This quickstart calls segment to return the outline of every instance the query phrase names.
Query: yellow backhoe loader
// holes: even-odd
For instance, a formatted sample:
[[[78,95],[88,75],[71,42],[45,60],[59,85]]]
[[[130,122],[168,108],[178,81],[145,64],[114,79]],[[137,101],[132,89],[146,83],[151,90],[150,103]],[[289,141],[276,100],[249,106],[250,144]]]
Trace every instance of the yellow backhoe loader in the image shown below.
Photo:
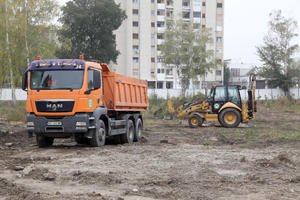
[[[255,96],[256,80],[256,75],[251,74],[249,78],[248,98],[248,102],[242,102],[240,92],[241,86],[237,85],[224,86],[220,85],[216,85],[211,88],[210,94],[206,101],[198,101],[185,104],[180,106],[175,110],[170,99],[168,101],[168,108],[169,114],[174,115],[181,117],[187,115],[189,116],[188,122],[190,127],[194,128],[198,127],[202,125],[204,121],[218,121],[223,126],[228,128],[232,128],[236,127],[241,123],[247,123],[251,120],[255,118],[256,106]]]

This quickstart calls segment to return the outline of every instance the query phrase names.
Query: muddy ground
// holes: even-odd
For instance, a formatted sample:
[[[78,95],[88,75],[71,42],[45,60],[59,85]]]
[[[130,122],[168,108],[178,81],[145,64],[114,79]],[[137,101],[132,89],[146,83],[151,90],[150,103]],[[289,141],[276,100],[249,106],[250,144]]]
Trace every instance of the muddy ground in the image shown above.
[[[124,200],[177,199],[230,200],[277,200],[300,199],[300,115],[289,112],[282,112],[270,111],[262,106],[255,121],[235,129],[227,129],[219,127],[218,124],[207,124],[203,127],[196,129],[190,129],[185,121],[173,121],[150,119],[146,119],[144,140],[131,146],[110,144],[100,148],[93,148],[77,145],[72,139],[62,140],[56,140],[53,148],[39,149],[35,144],[34,139],[28,139],[22,123],[9,124],[3,121],[0,124],[1,128],[0,135],[0,199],[81,199]]]

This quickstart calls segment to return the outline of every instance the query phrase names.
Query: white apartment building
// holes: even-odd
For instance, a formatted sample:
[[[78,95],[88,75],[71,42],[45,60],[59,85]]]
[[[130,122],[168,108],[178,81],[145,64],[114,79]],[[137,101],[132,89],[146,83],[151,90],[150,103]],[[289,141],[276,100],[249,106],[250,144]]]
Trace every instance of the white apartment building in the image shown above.
[[[223,36],[224,26],[224,0],[115,0],[127,14],[127,18],[116,32],[117,49],[121,52],[117,61],[117,65],[113,65],[113,70],[121,74],[141,79],[147,80],[149,88],[153,88],[162,89],[166,88],[171,89],[180,89],[180,82],[176,73],[175,69],[165,67],[164,61],[159,50],[161,45],[164,41],[164,33],[167,28],[167,20],[173,20],[180,15],[185,22],[192,22],[195,29],[208,28],[212,30],[213,45],[209,47],[214,50],[216,58],[223,60],[224,42]],[[190,85],[196,89],[209,87],[217,82],[223,82],[223,67],[219,66],[204,77],[199,77],[199,80]]]

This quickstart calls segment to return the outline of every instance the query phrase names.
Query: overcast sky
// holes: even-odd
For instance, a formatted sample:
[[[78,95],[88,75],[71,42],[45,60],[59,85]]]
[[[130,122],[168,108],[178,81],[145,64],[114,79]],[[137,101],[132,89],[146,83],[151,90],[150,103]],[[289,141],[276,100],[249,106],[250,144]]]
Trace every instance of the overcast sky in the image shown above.
[[[300,0],[225,0],[225,23],[224,27],[225,31],[224,36],[225,45],[224,54],[225,54],[224,59],[240,60],[245,63],[259,63],[259,59],[256,53],[256,46],[263,44],[263,37],[267,34],[268,30],[269,13],[275,10],[282,9],[284,17],[291,17],[298,21],[298,27],[300,24]],[[300,45],[300,39],[299,37],[294,41]],[[300,36],[299,26],[297,32]]]
[[[298,21],[298,26],[300,25],[300,0],[225,0],[225,25],[224,29],[225,33],[224,40],[225,44],[224,55],[224,59],[231,59],[235,61],[241,61],[245,63],[259,63],[259,59],[256,53],[256,46],[262,45],[264,36],[268,30],[269,13],[275,10],[281,9],[283,11],[283,15],[287,17],[291,17]],[[60,4],[63,4],[69,0],[59,0]],[[300,37],[299,37],[294,41],[300,45]],[[297,32],[300,36],[300,29],[299,26]],[[141,0],[142,2],[146,0]]]

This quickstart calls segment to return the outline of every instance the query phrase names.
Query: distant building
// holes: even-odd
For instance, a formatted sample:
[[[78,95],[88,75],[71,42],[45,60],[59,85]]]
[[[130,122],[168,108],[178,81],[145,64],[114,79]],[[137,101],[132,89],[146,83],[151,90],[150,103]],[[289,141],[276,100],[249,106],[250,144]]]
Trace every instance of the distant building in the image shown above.
[[[213,46],[209,47],[215,51],[215,58],[223,60],[224,44],[224,0],[114,0],[120,4],[122,9],[126,10],[127,18],[116,32],[116,36],[117,48],[120,52],[117,62],[118,64],[113,66],[113,70],[121,74],[146,80],[148,80],[149,88],[167,89],[180,89],[180,85],[178,77],[175,70],[164,66],[164,61],[159,50],[159,46],[164,42],[164,33],[167,28],[167,20],[174,20],[174,16],[182,16],[183,22],[192,22],[195,29],[208,28],[212,29],[212,37],[214,40]],[[197,81],[193,82],[192,87],[199,89],[205,87],[209,87],[217,82],[223,82],[223,67],[219,65],[219,68],[215,69],[205,77],[201,78]]]
[[[229,64],[230,73],[229,84],[232,85],[241,85],[242,88],[247,88],[249,84],[249,76],[251,73],[255,73],[257,74],[258,69],[257,64],[249,63],[244,63],[240,61],[238,62],[234,61],[230,63]],[[263,89],[267,88],[266,85],[266,81],[265,79],[261,77],[257,77],[256,84],[256,88],[259,89]]]

